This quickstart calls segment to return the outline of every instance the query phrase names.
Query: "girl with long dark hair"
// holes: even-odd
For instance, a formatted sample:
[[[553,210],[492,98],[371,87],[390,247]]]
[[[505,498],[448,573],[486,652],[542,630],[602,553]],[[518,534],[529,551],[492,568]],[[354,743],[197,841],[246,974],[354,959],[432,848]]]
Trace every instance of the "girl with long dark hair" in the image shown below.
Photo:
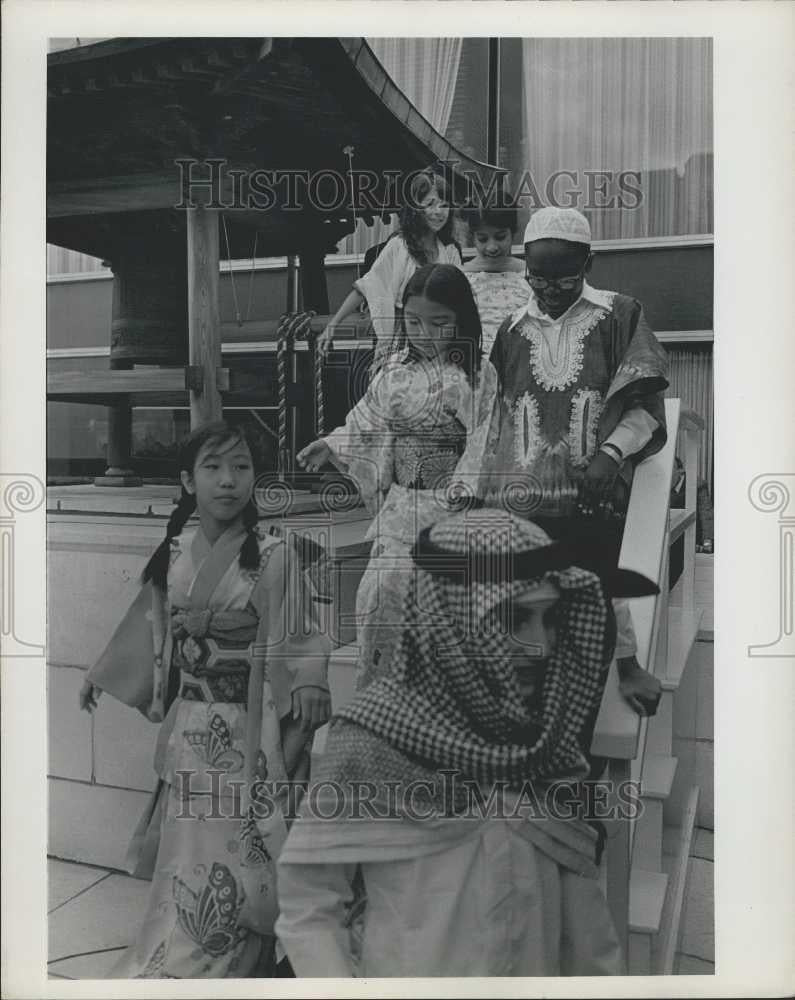
[[[408,199],[399,212],[399,229],[388,239],[368,273],[354,282],[354,287],[330,321],[318,342],[322,351],[328,350],[336,328],[366,301],[376,336],[376,344],[373,371],[377,369],[391,350],[398,323],[400,307],[408,280],[419,267],[435,263],[462,264],[461,253],[452,236],[453,219],[448,201],[447,186],[443,178],[429,170],[418,174],[412,181]]]
[[[330,703],[327,680],[328,639],[321,635],[312,612],[310,591],[302,576],[297,547],[260,529],[253,497],[254,466],[245,431],[219,421],[193,432],[180,449],[181,497],[168,522],[165,537],[143,570],[144,588],[81,690],[80,705],[91,712],[102,689],[161,724],[153,763],[160,782],[134,837],[129,862],[136,875],[153,875],[148,905],[136,939],[109,974],[109,978],[217,978],[271,975],[275,965],[275,861],[286,833],[284,804],[269,791],[270,783],[308,775],[308,743],[313,731],[329,717]],[[195,512],[199,524],[188,525]]]
[[[373,541],[371,558],[356,595],[359,651],[359,687],[388,670],[391,648],[398,632],[408,572],[408,550],[421,529],[446,513],[446,487],[470,432],[482,415],[478,413],[479,400],[487,386],[492,392],[493,370],[488,363],[481,372],[481,323],[469,282],[459,267],[438,264],[419,268],[407,281],[402,302],[402,321],[393,352],[374,377],[364,397],[349,413],[345,425],[307,446],[298,456],[298,463],[313,472],[330,462],[356,480],[367,508],[376,516],[365,537]]]

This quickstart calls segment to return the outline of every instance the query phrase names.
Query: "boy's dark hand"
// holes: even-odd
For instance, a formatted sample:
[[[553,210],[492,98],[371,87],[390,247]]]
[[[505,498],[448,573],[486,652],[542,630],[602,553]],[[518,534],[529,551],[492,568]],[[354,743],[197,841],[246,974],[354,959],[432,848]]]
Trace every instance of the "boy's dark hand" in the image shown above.
[[[645,716],[653,716],[656,712],[663,688],[659,680],[641,667],[635,657],[631,656],[617,660],[619,679],[619,691],[638,715]]]
[[[599,451],[593,459],[586,470],[583,484],[587,491],[598,494],[610,491],[614,485],[619,469],[619,465],[617,461],[605,452]]]
[[[86,680],[81,687],[78,696],[80,709],[91,713],[97,706],[98,700],[102,692],[101,689],[92,684],[90,681]]]

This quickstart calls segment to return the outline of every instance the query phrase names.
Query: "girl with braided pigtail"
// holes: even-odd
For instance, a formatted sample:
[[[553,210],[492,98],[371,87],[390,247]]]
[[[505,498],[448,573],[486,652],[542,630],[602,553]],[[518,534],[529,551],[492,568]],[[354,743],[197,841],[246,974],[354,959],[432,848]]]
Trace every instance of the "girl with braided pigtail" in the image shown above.
[[[274,783],[304,780],[308,774],[308,745],[314,730],[328,719],[330,702],[327,679],[328,640],[320,634],[293,542],[260,531],[253,498],[254,474],[252,455],[244,430],[219,422],[203,427],[188,438],[180,450],[181,497],[168,522],[165,537],[143,570],[144,588],[81,690],[81,706],[91,712],[102,689],[162,724],[154,753],[159,785],[133,839],[128,866],[139,875],[153,874],[149,903],[137,938],[110,973],[111,978],[213,978],[273,975],[278,957],[273,929],[276,917],[275,862],[286,834],[286,808]],[[199,524],[188,524],[196,512]]]
[[[143,582],[153,580],[161,589],[165,588],[172,539],[178,537],[196,509],[196,497],[183,487],[180,498],[167,523],[166,536],[147,564],[142,575]],[[241,547],[239,561],[241,567],[247,569],[255,569],[259,566],[260,556],[256,531],[259,515],[255,504],[250,499],[241,515],[241,521],[246,531],[246,538]]]

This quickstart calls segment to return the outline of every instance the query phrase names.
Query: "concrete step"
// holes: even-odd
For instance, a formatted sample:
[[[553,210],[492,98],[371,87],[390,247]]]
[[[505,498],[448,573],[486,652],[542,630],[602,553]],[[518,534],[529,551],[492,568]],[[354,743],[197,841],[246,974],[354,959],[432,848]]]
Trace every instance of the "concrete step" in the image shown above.
[[[633,864],[642,869],[655,872],[662,870],[664,815],[663,803],[670,794],[678,761],[674,757],[645,753],[640,784],[643,810],[636,820],[632,832],[632,852]]]
[[[664,873],[633,867],[630,877],[628,952],[627,961],[629,975],[651,975],[655,936],[660,929],[668,885],[668,876]]]
[[[661,919],[660,932],[654,946],[653,961],[654,974],[667,975],[673,974],[678,946],[682,916],[686,892],[689,857],[694,837],[694,831],[698,806],[699,788],[694,785],[690,790],[680,826],[676,828],[666,827],[664,831],[664,844],[673,847],[672,853],[663,855],[663,866],[668,876],[670,885]]]
[[[703,615],[703,609],[686,609],[672,606],[669,610],[668,652],[665,675],[659,678],[664,690],[675,691],[678,686],[696,640]]]
[[[647,754],[644,761],[641,779],[641,796],[645,798],[663,800],[667,798],[670,794],[678,762],[676,757],[661,755]]]
[[[630,877],[629,927],[632,933],[655,934],[660,930],[662,914],[669,880],[667,874],[633,867]]]

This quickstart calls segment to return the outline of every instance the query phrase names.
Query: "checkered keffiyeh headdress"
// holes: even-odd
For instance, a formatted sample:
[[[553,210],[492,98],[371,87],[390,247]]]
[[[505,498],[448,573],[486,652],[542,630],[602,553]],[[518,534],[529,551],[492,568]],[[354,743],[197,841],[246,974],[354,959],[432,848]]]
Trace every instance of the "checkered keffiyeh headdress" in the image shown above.
[[[606,647],[608,604],[598,576],[572,565],[571,556],[533,524],[499,510],[486,509],[451,516],[423,533],[414,551],[416,568],[408,589],[403,630],[390,675],[373,684],[337,714],[412,759],[436,771],[447,767],[479,782],[505,781],[516,786],[527,780],[581,776],[588,770],[579,738],[585,724],[601,697],[610,649]],[[556,643],[546,668],[539,711],[533,716],[522,697],[513,663],[505,610],[543,581],[554,584],[560,595],[556,608]]]

